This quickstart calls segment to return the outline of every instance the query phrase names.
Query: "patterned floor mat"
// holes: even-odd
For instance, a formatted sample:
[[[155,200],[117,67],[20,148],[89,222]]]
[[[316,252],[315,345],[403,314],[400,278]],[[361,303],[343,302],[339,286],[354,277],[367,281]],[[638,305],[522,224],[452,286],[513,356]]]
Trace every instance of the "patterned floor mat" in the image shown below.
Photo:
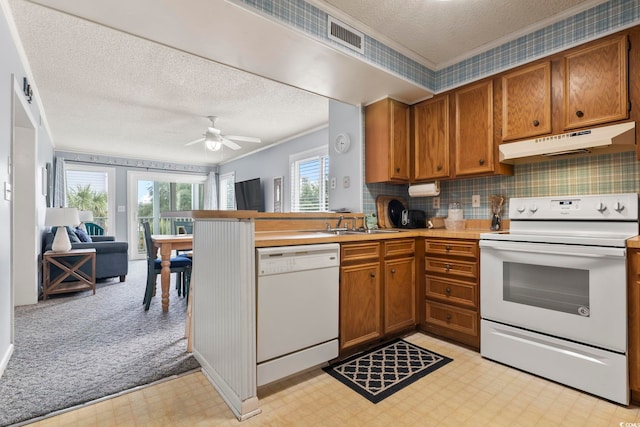
[[[326,367],[323,369],[335,378],[372,402],[377,403],[410,384],[452,361],[452,359],[427,350],[403,340],[399,339],[351,357],[337,364]]]

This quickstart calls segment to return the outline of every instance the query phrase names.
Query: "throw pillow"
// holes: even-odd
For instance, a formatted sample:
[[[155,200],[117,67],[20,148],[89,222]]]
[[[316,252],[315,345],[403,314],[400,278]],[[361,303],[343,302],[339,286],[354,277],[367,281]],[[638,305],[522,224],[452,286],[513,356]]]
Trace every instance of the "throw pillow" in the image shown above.
[[[78,226],[75,230],[75,233],[81,242],[92,242],[92,238],[83,230],[79,227]]]
[[[73,229],[71,227],[67,226],[65,228],[67,232],[69,239],[72,244],[75,243],[80,243],[80,240]],[[54,226],[51,230],[54,235],[55,236],[58,227]]]

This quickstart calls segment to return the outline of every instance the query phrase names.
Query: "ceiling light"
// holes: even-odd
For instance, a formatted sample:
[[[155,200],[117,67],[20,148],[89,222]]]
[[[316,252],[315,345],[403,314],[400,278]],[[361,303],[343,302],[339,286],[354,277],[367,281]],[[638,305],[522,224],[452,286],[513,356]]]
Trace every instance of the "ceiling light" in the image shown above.
[[[222,147],[222,141],[219,135],[207,132],[206,136],[205,137],[205,144],[208,149],[212,151],[219,151]]]

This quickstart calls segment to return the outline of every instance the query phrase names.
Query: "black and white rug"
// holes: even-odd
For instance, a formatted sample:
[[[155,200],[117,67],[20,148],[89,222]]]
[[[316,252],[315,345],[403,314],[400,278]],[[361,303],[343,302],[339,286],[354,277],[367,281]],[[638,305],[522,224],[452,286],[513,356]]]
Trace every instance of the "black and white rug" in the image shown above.
[[[377,403],[412,383],[454,360],[410,343],[400,339],[391,342],[372,349],[362,354],[357,354],[337,364],[325,367],[324,370],[338,380],[363,396],[373,403]]]

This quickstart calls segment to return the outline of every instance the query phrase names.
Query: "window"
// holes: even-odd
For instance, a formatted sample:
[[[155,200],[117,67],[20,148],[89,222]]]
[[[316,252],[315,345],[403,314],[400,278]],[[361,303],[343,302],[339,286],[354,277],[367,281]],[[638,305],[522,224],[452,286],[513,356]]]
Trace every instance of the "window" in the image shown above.
[[[318,148],[290,156],[291,194],[291,212],[318,211],[328,211],[328,183],[329,165],[328,146]]]
[[[225,174],[221,175],[219,181],[219,210],[236,210],[234,185],[235,181],[235,172]]]
[[[92,211],[94,218],[93,222],[97,224],[105,229],[105,234],[112,233],[114,229],[115,195],[115,170],[112,168],[108,168],[97,166],[67,163],[65,168],[66,194],[66,205],[69,207],[75,207],[81,210]]]

